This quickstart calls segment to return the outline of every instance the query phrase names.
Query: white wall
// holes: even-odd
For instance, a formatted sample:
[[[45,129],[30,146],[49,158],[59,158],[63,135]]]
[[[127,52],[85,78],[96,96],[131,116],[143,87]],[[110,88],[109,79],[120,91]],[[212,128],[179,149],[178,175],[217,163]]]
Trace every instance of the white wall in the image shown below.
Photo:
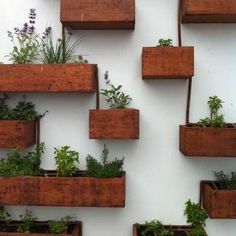
[[[185,224],[185,217],[183,216],[184,202],[190,198],[197,202],[199,197],[199,180],[213,178],[213,170],[223,170],[228,171],[235,170],[235,160],[227,158],[195,158],[191,159],[183,156],[178,149],[178,125],[184,123],[187,89],[187,81],[141,81],[141,56],[142,46],[155,46],[159,38],[172,38],[177,45],[177,0],[136,0],[136,26],[135,31],[75,31],[73,35],[74,39],[82,37],[80,53],[86,55],[90,63],[97,63],[99,67],[100,85],[104,88],[103,75],[107,69],[110,73],[110,78],[114,84],[122,84],[124,88],[133,98],[132,107],[139,108],[141,116],[140,129],[140,140],[119,142],[108,141],[107,143],[112,155],[119,157],[125,156],[125,169],[127,173],[127,183],[126,208],[120,209],[30,207],[41,220],[71,214],[83,221],[83,231],[85,236],[111,236],[132,235],[132,224],[136,222],[142,222],[146,220],[159,219],[168,224]],[[236,56],[236,24],[205,24],[203,25],[183,25],[183,45],[195,46],[195,77],[193,83],[191,121],[196,121],[208,114],[207,100],[210,95],[217,95],[225,101],[223,112],[228,122],[233,122],[236,118],[236,98],[235,94],[236,82],[235,60]],[[85,157],[89,153],[99,157],[103,146],[103,141],[88,140],[88,110],[95,107],[95,95],[67,94],[31,94],[27,97],[35,102],[40,111],[50,110],[42,122],[41,138],[46,144],[47,149],[42,162],[42,168],[54,169],[53,148],[63,145],[70,145],[81,153],[81,168],[85,168]],[[11,48],[11,44],[7,37],[6,31],[25,22],[30,8],[36,8],[38,15],[37,24],[39,33],[48,25],[52,26],[56,37],[60,36],[59,0],[24,0],[18,1],[0,0],[0,50],[1,54],[0,61],[8,62],[4,55],[8,54]],[[236,234],[235,220],[208,220],[206,229],[209,236],[232,236]],[[6,207],[15,217],[23,211],[25,207]],[[21,95],[12,95],[12,99],[18,99]],[[102,107],[106,106],[102,98]],[[2,156],[7,152],[1,151]]]

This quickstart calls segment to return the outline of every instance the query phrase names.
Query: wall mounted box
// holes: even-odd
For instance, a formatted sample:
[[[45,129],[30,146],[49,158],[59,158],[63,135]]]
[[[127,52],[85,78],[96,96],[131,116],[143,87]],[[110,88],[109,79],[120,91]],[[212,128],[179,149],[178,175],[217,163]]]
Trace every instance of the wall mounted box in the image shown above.
[[[47,172],[48,177],[33,177],[29,176],[25,177],[0,177],[0,205],[22,205],[45,206],[89,207],[125,207],[125,173],[124,171],[121,177],[113,178],[98,178],[86,177],[86,172],[80,172],[79,177],[57,177],[49,172]]]
[[[144,47],[142,53],[142,78],[145,79],[188,79],[194,76],[194,47]]]
[[[236,128],[206,128],[198,127],[186,126],[180,125],[179,147],[181,152],[186,156],[196,156],[217,157],[236,157]]]
[[[11,149],[16,148],[21,149],[29,147],[35,144],[36,144],[36,121],[6,120],[0,120],[0,148],[4,148]]]
[[[52,234],[48,233],[48,228],[49,230],[48,223],[49,222],[35,222],[33,225],[32,229],[32,233],[21,233],[17,232],[17,229],[22,222],[18,221],[13,221],[9,223],[4,222],[0,222],[0,236],[82,236],[82,223],[80,222],[73,222],[69,223],[68,227],[68,231],[64,233],[58,234]]]
[[[36,64],[18,65],[0,64],[0,92],[95,92],[97,87],[97,65],[87,64]]]
[[[74,29],[115,29],[128,29],[133,30],[135,26],[135,0],[61,0],[61,22],[64,26],[68,26]]]
[[[108,109],[104,110],[89,110],[89,139],[111,139],[116,140],[135,139],[139,139],[139,110],[133,109]]]
[[[236,23],[236,0],[182,0],[182,23]]]
[[[203,207],[208,213],[210,217],[210,218],[217,219],[235,219],[236,217],[236,190],[221,190],[221,189],[217,187],[219,186],[216,181],[203,181],[202,190],[202,201]]]

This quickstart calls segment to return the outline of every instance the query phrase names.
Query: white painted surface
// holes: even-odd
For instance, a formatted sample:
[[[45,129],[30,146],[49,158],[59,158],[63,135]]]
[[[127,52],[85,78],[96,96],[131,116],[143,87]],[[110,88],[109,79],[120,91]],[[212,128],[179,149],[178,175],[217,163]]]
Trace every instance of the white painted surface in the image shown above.
[[[120,209],[30,207],[39,218],[43,220],[70,214],[83,221],[83,232],[85,236],[125,236],[132,235],[132,224],[136,222],[142,222],[146,220],[159,219],[168,224],[185,224],[185,219],[183,215],[184,203],[188,198],[198,202],[199,192],[199,181],[205,179],[213,179],[213,170],[223,170],[228,171],[235,170],[236,160],[227,158],[198,158],[192,159],[184,157],[178,150],[178,124],[184,124],[187,89],[187,82],[179,80],[175,81],[141,81],[141,56],[142,46],[155,46],[159,38],[172,38],[177,45],[177,0],[136,0],[136,26],[135,31],[74,31],[73,37],[75,41],[79,37],[83,38],[80,47],[80,53],[86,55],[90,63],[97,63],[99,67],[100,85],[104,88],[103,74],[108,69],[110,73],[110,78],[114,84],[122,84],[125,91],[131,95],[133,99],[131,107],[139,108],[141,116],[140,129],[140,140],[136,141],[112,142],[106,142],[112,155],[119,157],[125,156],[125,169],[127,173],[127,183],[126,208]],[[235,94],[236,82],[236,24],[213,24],[195,25],[183,25],[183,45],[195,46],[195,77],[193,83],[191,118],[192,123],[208,115],[207,99],[211,95],[217,95],[225,101],[223,112],[228,122],[236,122],[236,98]],[[85,158],[88,153],[99,157],[103,146],[103,141],[88,140],[88,110],[95,107],[95,95],[67,94],[30,94],[28,98],[34,101],[41,112],[48,110],[50,111],[42,121],[41,138],[46,144],[47,149],[42,162],[42,168],[54,169],[53,148],[63,145],[70,145],[81,153],[81,169],[85,169]],[[37,24],[38,32],[42,32],[46,26],[52,25],[55,37],[60,37],[59,0],[24,0],[18,1],[0,0],[0,50],[1,54],[0,61],[8,62],[4,56],[10,52],[11,44],[7,37],[6,31],[16,26],[21,26],[26,20],[30,8],[36,8],[38,13]],[[234,220],[208,220],[206,229],[209,236],[234,236],[236,232]],[[6,207],[16,218],[26,207]],[[13,100],[20,98],[20,95],[12,95]],[[102,108],[106,106],[102,98]],[[6,152],[0,151],[2,157]]]

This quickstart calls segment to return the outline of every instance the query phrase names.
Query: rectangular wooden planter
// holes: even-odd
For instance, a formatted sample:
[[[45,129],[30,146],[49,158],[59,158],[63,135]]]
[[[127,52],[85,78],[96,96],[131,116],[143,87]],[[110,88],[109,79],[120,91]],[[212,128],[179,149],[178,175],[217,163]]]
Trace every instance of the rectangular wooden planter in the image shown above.
[[[120,139],[120,140],[125,139],[139,139],[139,110],[133,109],[108,109],[104,110],[89,110],[89,139],[111,139],[115,140]]]
[[[145,79],[188,79],[194,75],[194,47],[144,47],[142,53],[142,78]]]
[[[121,177],[113,178],[107,178],[105,179],[101,178],[83,177],[83,175],[76,177],[58,177],[54,176],[48,177],[9,177],[11,178],[0,177],[0,205],[23,205],[46,206],[91,207],[125,207],[125,171]]]
[[[66,233],[58,234],[53,234],[47,233],[48,231],[48,222],[35,222],[33,225],[32,229],[32,233],[21,233],[17,232],[17,229],[22,222],[18,221],[14,221],[9,223],[3,222],[0,221],[0,236],[46,236],[82,236],[82,223],[80,222],[71,222],[68,226],[68,230]]]
[[[25,64],[21,65],[11,64],[0,64],[0,92],[95,92],[97,87],[97,65],[91,64]]]
[[[36,121],[6,120],[0,120],[0,148],[5,148],[9,149],[16,148],[21,149],[29,147],[35,144],[36,142]]]
[[[219,219],[235,219],[236,217],[236,190],[222,190],[218,188],[217,183],[216,181],[203,181],[202,186],[202,201],[203,207],[208,213],[210,217],[210,218]]]
[[[236,0],[182,0],[182,23],[236,23]]]
[[[61,21],[63,25],[68,26],[74,29],[128,29],[134,29],[135,25],[135,0],[61,0]]]
[[[179,147],[181,152],[186,156],[196,156],[217,157],[236,157],[236,128],[208,128],[196,127],[186,126],[180,125]]]

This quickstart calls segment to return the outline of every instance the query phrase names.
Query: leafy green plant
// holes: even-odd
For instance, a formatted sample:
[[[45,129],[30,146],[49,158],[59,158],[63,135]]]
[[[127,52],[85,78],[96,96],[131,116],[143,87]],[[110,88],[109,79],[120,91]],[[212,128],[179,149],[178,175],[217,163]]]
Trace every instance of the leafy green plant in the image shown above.
[[[109,105],[110,108],[117,109],[122,109],[127,107],[130,103],[132,99],[131,99],[129,95],[123,94],[125,93],[121,91],[122,87],[122,85],[120,85],[116,87],[114,85],[110,84],[110,81],[108,77],[108,72],[107,70],[104,76],[106,83],[110,88],[111,89],[101,89],[101,90],[100,94],[104,96],[106,100],[106,101]]]
[[[78,169],[75,165],[77,162],[79,165],[79,153],[75,151],[70,150],[70,147],[68,146],[62,146],[64,147],[56,148],[55,147],[54,155],[55,153],[55,158],[57,169],[58,176],[73,176],[78,170]]]
[[[224,171],[220,171],[218,172],[214,172],[216,178],[219,183],[221,189],[232,190],[236,190],[236,172],[231,172],[231,175],[228,175],[223,172]]]
[[[170,39],[160,39],[159,41],[159,45],[158,43],[157,47],[168,47],[173,46],[172,41],[174,40]]]
[[[44,145],[43,143],[38,146],[37,145],[34,152],[29,152],[28,154],[24,155],[20,154],[19,150],[14,150],[7,154],[8,158],[6,159],[4,158],[0,159],[0,175],[5,177],[20,176],[32,176],[39,175],[41,172],[40,167],[41,157],[44,152]]]
[[[74,217],[67,216],[63,218],[62,218],[58,221],[54,220],[50,220],[49,223],[49,232],[53,234],[59,234],[66,233],[68,229],[68,226],[70,222],[73,218]]]
[[[11,112],[11,109],[7,103],[6,105],[6,101],[9,97],[5,94],[4,95],[1,99],[0,97],[0,119],[3,120],[8,120],[10,116]]]
[[[100,158],[101,160],[101,162],[98,161],[90,155],[88,155],[86,159],[87,165],[87,171],[89,176],[99,178],[104,178],[117,177],[121,176],[122,169],[124,160],[124,158],[120,160],[116,159],[110,162],[108,161],[109,157],[109,152],[105,144],[103,150]]]
[[[20,218],[22,222],[19,226],[17,231],[21,233],[30,233],[32,229],[33,224],[37,219],[37,218],[32,216],[32,212],[30,210],[26,210],[25,213],[20,215]]]
[[[2,206],[0,206],[0,221],[7,221],[5,222],[10,223],[11,219],[11,217],[9,213],[5,211],[4,207]]]
[[[221,128],[225,127],[226,123],[225,125],[224,117],[221,113],[221,115],[218,114],[219,109],[223,107],[222,105],[223,101],[216,96],[210,96],[209,99],[208,103],[210,110],[210,117],[206,117],[206,118],[200,120],[197,124],[199,126],[208,127]]]

